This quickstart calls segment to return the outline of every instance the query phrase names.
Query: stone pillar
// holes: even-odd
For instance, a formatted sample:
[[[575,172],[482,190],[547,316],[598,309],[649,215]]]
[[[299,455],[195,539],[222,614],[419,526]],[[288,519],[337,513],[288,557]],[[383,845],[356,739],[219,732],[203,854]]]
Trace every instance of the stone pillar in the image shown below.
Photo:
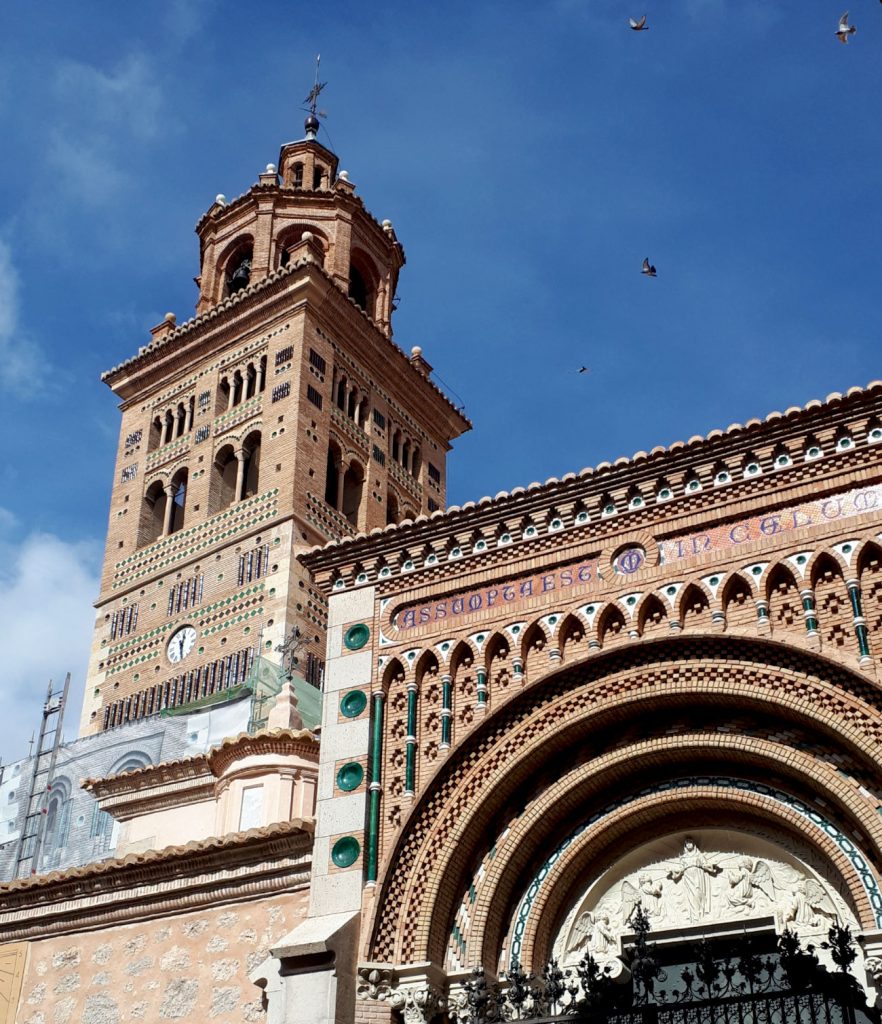
[[[167,536],[171,531],[172,519],[174,508],[174,502],[175,490],[170,484],[163,489],[166,496],[166,502],[164,511],[163,536]]]
[[[237,462],[237,473],[234,498],[234,503],[241,500],[244,488],[245,474],[246,452],[244,448],[240,448],[235,451],[235,455]]]
[[[344,481],[346,468],[342,461],[336,465],[337,473],[336,511],[342,512],[343,508],[343,503]]]

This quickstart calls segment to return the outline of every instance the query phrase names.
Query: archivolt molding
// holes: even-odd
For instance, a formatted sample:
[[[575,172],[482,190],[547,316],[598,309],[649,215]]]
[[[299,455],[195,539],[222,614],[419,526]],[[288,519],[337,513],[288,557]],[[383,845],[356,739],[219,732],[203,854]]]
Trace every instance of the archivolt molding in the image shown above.
[[[745,779],[744,790],[752,785],[749,779],[767,779],[778,775],[794,780],[794,792],[823,794],[830,815],[847,823],[853,836],[859,828],[863,844],[882,845],[882,824],[876,811],[876,800],[864,795],[818,752],[815,756],[760,737],[708,732],[679,732],[669,746],[659,737],[607,751],[588,764],[579,764],[538,795],[507,826],[504,838],[481,868],[465,890],[456,921],[460,921],[462,907],[468,905],[469,953],[490,968],[497,956],[506,922],[500,918],[500,909],[510,905],[537,851],[547,847],[553,836],[572,825],[572,807],[588,805],[628,780],[650,777],[682,778],[682,771],[693,771],[696,763],[705,765],[704,771],[735,772]],[[590,832],[591,860],[601,857],[602,841],[596,828]],[[574,842],[561,862],[569,863],[580,844]],[[641,812],[636,804],[627,803],[629,816],[638,818]],[[849,867],[841,856],[840,873]],[[465,894],[474,885],[474,898]],[[555,817],[553,808],[566,809]],[[544,952],[536,962],[546,962]]]
[[[578,877],[584,878],[586,869],[596,876],[610,864],[609,849],[633,832],[636,821],[643,836],[689,830],[700,815],[704,824],[719,828],[721,823],[762,829],[772,823],[805,841],[828,862],[843,881],[852,908],[862,928],[871,930],[882,926],[882,898],[877,877],[862,850],[825,815],[780,788],[737,777],[724,775],[675,780],[644,788],[629,801],[608,806],[578,825],[549,855],[518,900],[508,931],[507,959],[543,963],[550,955],[553,929]],[[484,940],[484,956],[490,956],[489,935]],[[592,869],[586,866],[600,859],[603,867]]]
[[[878,689],[866,680],[826,659],[773,645],[716,636],[693,635],[679,640],[645,644],[549,673],[485,719],[433,775],[385,858],[366,950],[367,960],[405,963],[426,958],[432,919],[450,921],[463,878],[464,850],[469,850],[485,832],[491,809],[514,797],[518,783],[535,772],[536,765],[599,724],[621,723],[688,700],[692,706],[726,706],[758,711],[767,708],[832,737],[872,771],[876,763],[882,731]]]

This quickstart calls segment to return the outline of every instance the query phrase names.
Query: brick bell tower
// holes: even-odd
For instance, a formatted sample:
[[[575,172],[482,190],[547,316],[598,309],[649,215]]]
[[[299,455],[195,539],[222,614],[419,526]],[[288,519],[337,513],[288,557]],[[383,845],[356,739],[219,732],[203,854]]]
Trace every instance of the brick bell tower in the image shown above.
[[[390,222],[373,219],[334,154],[318,141],[314,101],[303,139],[282,146],[277,167],[270,164],[248,191],[230,202],[220,194],[196,226],[201,251],[196,316],[181,324],[169,313],[137,354],[101,376],[120,400],[122,417],[97,615],[80,734],[88,734],[201,701],[244,683],[258,654],[278,662],[277,648],[297,626],[310,641],[299,657],[308,681],[320,683],[327,603],[295,556],[300,550],[433,511],[445,505],[446,453],[470,423],[430,380],[431,368],[416,346],[408,357],[392,340],[393,301],[405,255]]]

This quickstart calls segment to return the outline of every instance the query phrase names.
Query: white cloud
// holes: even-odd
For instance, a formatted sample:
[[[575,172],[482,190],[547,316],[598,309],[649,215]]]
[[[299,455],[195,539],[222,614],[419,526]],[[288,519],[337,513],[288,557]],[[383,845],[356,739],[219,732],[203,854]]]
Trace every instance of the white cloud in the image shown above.
[[[0,731],[0,756],[5,764],[27,755],[29,736],[39,728],[42,706],[50,678],[59,689],[68,670],[72,675],[71,693],[65,713],[64,735],[68,738],[76,736],[95,614],[92,603],[98,592],[98,567],[101,546],[96,542],[69,543],[51,534],[33,533],[18,544],[8,540],[0,542],[0,616],[3,640],[2,681],[4,697]],[[9,512],[0,521],[9,525]]]
[[[39,372],[41,360],[40,348],[22,331],[19,321],[19,277],[14,264],[10,246],[0,240],[0,387],[13,392],[22,397],[35,392],[40,378]]]
[[[162,116],[163,98],[161,86],[154,76],[153,68],[145,56],[136,53],[122,60],[113,70],[107,71],[90,64],[69,60],[62,62],[56,71],[55,82],[56,94],[60,105],[67,108],[67,118],[73,115],[80,126],[101,133],[122,130],[134,137],[145,141],[153,139],[166,126]]]

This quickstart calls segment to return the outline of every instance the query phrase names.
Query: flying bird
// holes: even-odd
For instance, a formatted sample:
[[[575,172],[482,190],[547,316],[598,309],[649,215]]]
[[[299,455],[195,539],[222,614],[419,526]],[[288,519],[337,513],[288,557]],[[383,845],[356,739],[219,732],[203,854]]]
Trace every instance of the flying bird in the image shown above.
[[[586,366],[581,366],[578,371],[578,373],[582,374],[583,373],[590,372],[590,368]]]
[[[632,18],[629,18],[630,28],[635,31],[642,31],[649,30],[649,26],[646,25],[647,16],[643,15],[638,21]]]
[[[840,42],[844,44],[848,44],[848,37],[857,31],[856,26],[848,24],[849,13],[847,10],[840,19],[836,35]]]
[[[650,277],[656,277],[657,275],[656,267],[650,264],[649,258],[645,258],[642,265],[641,273]]]

